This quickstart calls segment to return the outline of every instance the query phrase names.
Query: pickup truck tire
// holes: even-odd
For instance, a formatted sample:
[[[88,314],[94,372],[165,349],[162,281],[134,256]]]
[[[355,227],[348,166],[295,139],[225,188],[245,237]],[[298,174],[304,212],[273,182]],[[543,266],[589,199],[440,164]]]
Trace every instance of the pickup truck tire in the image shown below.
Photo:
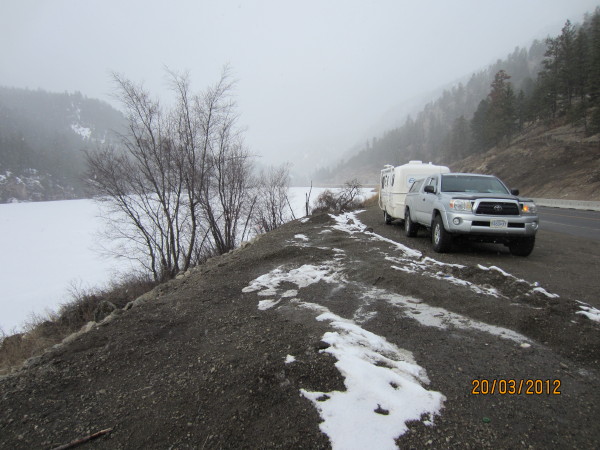
[[[511,254],[517,256],[521,256],[525,257],[529,255],[533,250],[535,243],[535,236],[531,237],[525,237],[516,239],[510,242],[508,246]]]
[[[385,224],[390,225],[392,223],[393,219],[387,212],[388,211],[384,211],[384,218]]]
[[[404,227],[405,235],[408,237],[415,237],[417,234],[419,227],[419,225],[411,220],[410,216],[410,212],[409,208],[406,208],[405,212]]]
[[[434,218],[431,230],[431,237],[433,246],[433,250],[438,253],[443,253],[447,252],[451,249],[452,243],[452,237],[450,233],[445,230],[443,222],[442,217],[438,215]]]

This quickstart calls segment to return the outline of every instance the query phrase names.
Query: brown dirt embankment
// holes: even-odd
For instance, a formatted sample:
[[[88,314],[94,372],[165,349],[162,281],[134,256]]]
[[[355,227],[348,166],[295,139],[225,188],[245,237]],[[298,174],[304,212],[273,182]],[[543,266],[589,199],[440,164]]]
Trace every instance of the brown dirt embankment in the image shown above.
[[[302,302],[319,306],[385,339],[411,356],[425,370],[430,381],[425,388],[444,394],[444,406],[431,427],[417,420],[408,424],[409,431],[397,440],[399,447],[494,448],[593,448],[600,439],[596,418],[600,412],[600,335],[597,324],[578,313],[581,301],[597,299],[600,244],[541,232],[534,253],[528,258],[513,257],[501,247],[473,246],[448,255],[435,255],[425,234],[413,239],[405,238],[399,226],[386,226],[376,206],[343,223],[353,227],[350,233],[326,213],[291,222],[239,250],[217,258],[156,289],[44,355],[29,361],[25,369],[0,379],[0,449],[52,448],[103,430],[112,430],[93,441],[93,448],[329,448],[330,440],[319,428],[321,418],[312,403],[301,395],[301,389],[320,392],[345,391],[344,379],[322,339],[332,329],[327,321],[315,320],[320,311],[298,306]],[[323,268],[331,277],[304,285],[281,281],[279,303],[269,309],[258,309],[259,302],[268,298],[254,291],[242,291],[258,277],[278,269],[286,275],[301,267]],[[473,379],[560,379],[561,395],[472,395]],[[527,345],[497,335],[498,328],[522,335]],[[409,405],[372,405],[373,415]],[[535,289],[536,283],[561,297],[549,296]],[[574,272],[580,281],[578,292],[573,292]],[[489,267],[495,266],[516,276],[511,278]],[[433,312],[430,324],[418,315]],[[285,363],[289,354],[295,357],[294,363]]]
[[[600,135],[586,137],[583,129],[570,126],[563,126],[549,131],[542,127],[533,128],[516,139],[506,148],[495,148],[481,155],[475,155],[458,162],[448,164],[454,172],[471,172],[496,175],[511,187],[520,189],[522,195],[539,198],[596,201],[600,201]]]

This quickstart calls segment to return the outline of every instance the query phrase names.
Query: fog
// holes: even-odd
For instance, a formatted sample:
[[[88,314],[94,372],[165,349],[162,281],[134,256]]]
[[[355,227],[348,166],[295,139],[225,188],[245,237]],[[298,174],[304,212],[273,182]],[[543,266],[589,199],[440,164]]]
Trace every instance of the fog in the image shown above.
[[[116,106],[110,72],[117,72],[144,85],[163,99],[168,97],[165,67],[178,72],[188,71],[195,91],[217,81],[224,65],[229,63],[238,82],[236,92],[241,124],[247,128],[246,140],[252,152],[263,156],[264,164],[293,161],[298,170],[316,168],[376,133],[384,126],[404,119],[396,116],[434,90],[482,68],[513,51],[516,46],[529,46],[532,40],[558,34],[566,19],[578,22],[598,5],[597,0],[492,0],[430,0],[426,2],[394,0],[229,1],[81,0],[0,0],[0,85],[60,92],[76,90],[89,97],[99,98]]]

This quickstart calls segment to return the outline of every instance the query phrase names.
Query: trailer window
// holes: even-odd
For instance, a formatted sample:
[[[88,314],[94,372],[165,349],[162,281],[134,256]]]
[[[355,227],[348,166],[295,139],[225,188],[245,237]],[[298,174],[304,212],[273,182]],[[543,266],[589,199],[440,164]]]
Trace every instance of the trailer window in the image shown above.
[[[418,192],[420,188],[424,181],[425,180],[422,179],[415,181],[412,185],[409,191],[410,193],[417,192]]]

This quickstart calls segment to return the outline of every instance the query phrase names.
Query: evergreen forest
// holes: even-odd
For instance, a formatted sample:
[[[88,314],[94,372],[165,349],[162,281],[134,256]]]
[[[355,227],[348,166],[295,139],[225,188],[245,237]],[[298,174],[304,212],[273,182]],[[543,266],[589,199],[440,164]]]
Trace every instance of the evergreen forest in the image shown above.
[[[84,197],[86,193],[83,177],[86,170],[85,151],[115,139],[114,132],[123,130],[124,119],[121,113],[105,102],[87,98],[80,93],[51,93],[41,90],[32,90],[0,87],[0,202],[30,200],[49,200]]]
[[[499,60],[486,69],[471,75],[469,79],[445,90],[439,98],[425,106],[415,118],[407,117],[404,124],[366,142],[360,151],[333,168],[322,168],[314,174],[314,179],[321,182],[340,182],[339,174],[360,173],[376,174],[386,164],[400,165],[414,159],[448,164],[472,155],[483,153],[494,147],[507,145],[518,134],[534,126],[554,127],[567,124],[582,127],[587,135],[600,133],[600,7],[592,14],[587,14],[581,24],[575,25],[567,20],[558,36],[534,41],[528,49],[517,48],[503,60]]]

